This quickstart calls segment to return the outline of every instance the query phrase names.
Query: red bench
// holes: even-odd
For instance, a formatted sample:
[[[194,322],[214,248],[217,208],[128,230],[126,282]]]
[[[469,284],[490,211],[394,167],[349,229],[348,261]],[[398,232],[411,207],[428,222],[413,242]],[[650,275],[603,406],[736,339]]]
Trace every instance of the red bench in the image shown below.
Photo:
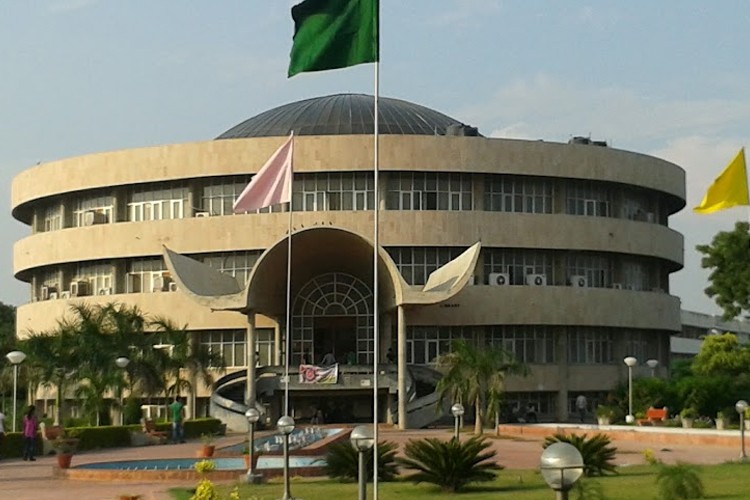
[[[651,407],[647,410],[645,419],[639,419],[637,423],[642,426],[654,425],[658,425],[663,424],[668,417],[668,412],[666,407],[659,409]]]

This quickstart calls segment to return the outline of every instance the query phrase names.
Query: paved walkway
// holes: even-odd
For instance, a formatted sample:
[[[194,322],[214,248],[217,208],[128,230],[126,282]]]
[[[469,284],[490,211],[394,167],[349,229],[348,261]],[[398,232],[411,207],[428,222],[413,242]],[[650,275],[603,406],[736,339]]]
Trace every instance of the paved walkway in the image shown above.
[[[44,456],[33,462],[25,462],[18,459],[8,459],[0,461],[0,498],[16,500],[32,499],[37,500],[69,499],[82,500],[115,500],[122,494],[140,494],[144,500],[167,500],[171,498],[166,490],[176,486],[190,486],[195,482],[146,482],[142,481],[90,482],[54,478],[52,472],[57,459],[53,456]],[[671,444],[666,446],[651,438],[652,433],[643,432],[643,440],[614,441],[618,451],[616,463],[623,466],[644,463],[642,453],[645,448],[652,449],[658,458],[667,463],[680,461],[704,464],[713,464],[737,459],[739,455],[739,438],[736,447],[687,444]],[[111,449],[81,453],[73,457],[73,465],[105,461],[165,458],[193,458],[201,442],[194,441],[185,444]],[[507,469],[530,469],[538,467],[542,440],[539,436],[495,436],[492,432],[488,434],[497,453],[497,461]],[[429,437],[447,438],[451,436],[452,429],[439,429],[400,431],[387,429],[380,431],[380,439],[395,442],[401,446],[410,439]],[[234,434],[216,440],[217,449],[244,440],[245,434]],[[596,432],[596,426],[589,426],[592,432]]]

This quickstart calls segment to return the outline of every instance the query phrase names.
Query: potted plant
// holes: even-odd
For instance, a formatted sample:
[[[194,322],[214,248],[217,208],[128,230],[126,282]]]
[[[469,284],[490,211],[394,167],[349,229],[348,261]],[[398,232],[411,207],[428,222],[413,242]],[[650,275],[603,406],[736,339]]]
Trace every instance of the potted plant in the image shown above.
[[[596,414],[599,425],[607,425],[611,424],[612,418],[614,417],[615,411],[614,407],[603,405],[598,405],[596,409]]]
[[[693,428],[694,419],[698,417],[698,413],[696,409],[692,407],[685,407],[680,413],[683,428]]]
[[[729,416],[723,411],[719,411],[716,416],[715,423],[717,430],[722,430],[727,428],[729,423]]]
[[[214,453],[215,449],[214,440],[214,435],[210,433],[205,434],[201,434],[201,438],[202,446],[198,453],[198,457],[212,457]]]
[[[70,467],[73,455],[80,440],[73,438],[67,438],[61,434],[54,440],[53,445],[57,458],[58,467],[62,469],[66,469]]]
[[[750,430],[750,408],[749,408],[745,410],[744,415],[744,422],[745,430]]]

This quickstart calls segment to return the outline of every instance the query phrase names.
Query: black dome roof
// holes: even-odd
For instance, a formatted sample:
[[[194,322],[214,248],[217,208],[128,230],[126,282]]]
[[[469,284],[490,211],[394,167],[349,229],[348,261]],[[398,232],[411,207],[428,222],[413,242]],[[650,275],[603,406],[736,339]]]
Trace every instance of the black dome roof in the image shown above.
[[[257,115],[233,127],[220,135],[215,139],[227,139],[278,136],[288,135],[293,131],[295,135],[342,135],[373,134],[374,130],[373,96],[360,94],[339,94],[298,101],[280,106]],[[448,130],[462,125],[460,121],[426,107],[398,99],[379,97],[379,134],[417,135],[445,135]]]

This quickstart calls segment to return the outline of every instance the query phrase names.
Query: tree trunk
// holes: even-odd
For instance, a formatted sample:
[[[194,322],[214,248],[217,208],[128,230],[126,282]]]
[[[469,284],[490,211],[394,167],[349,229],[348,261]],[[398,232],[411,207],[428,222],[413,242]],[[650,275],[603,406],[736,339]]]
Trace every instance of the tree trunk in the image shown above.
[[[474,435],[483,435],[483,427],[481,407],[481,400],[478,396],[475,400],[475,424]]]

